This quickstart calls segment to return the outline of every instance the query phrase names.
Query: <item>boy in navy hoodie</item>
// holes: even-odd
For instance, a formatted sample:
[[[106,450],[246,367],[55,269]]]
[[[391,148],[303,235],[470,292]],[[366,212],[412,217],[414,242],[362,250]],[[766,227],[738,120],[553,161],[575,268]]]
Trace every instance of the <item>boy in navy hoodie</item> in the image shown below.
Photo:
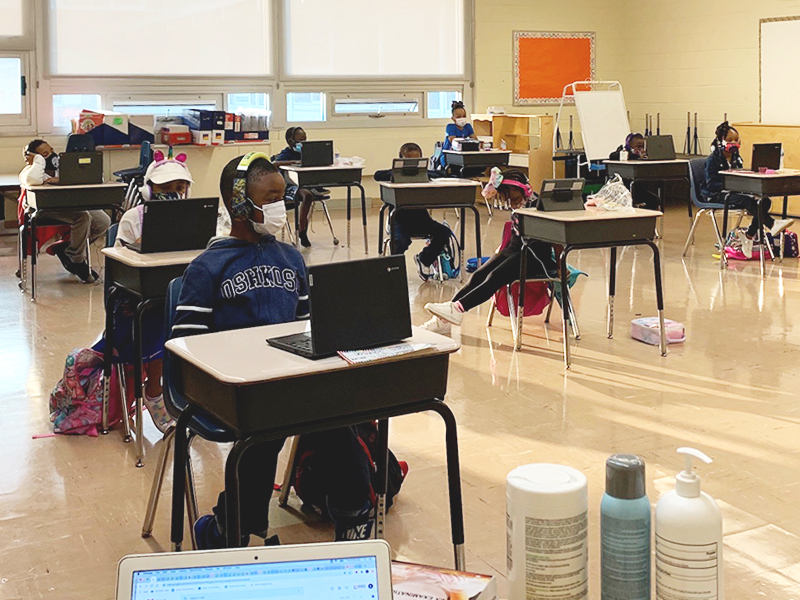
[[[285,225],[284,178],[263,153],[251,153],[227,163],[220,178],[220,192],[232,219],[231,237],[213,238],[206,251],[191,263],[184,274],[172,337],[281,323],[308,318],[308,297],[306,269],[302,255],[294,248],[277,240],[274,236]],[[329,511],[336,524],[336,540],[370,538],[370,490],[369,467],[353,427],[345,427],[303,436],[304,447],[314,449],[325,462],[323,473]],[[249,545],[250,535],[267,536],[269,503],[272,496],[278,455],[285,441],[281,439],[254,446],[243,455],[240,471],[242,546]],[[203,516],[193,525],[199,549],[225,547],[225,495],[222,491],[212,515]]]

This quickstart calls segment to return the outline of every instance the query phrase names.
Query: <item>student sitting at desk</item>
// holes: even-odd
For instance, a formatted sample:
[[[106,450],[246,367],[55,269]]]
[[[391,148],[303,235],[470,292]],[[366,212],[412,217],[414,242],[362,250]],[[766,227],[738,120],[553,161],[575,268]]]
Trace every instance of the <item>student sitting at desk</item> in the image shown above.
[[[450,229],[445,225],[434,220],[426,209],[404,209],[396,212],[394,218],[394,229],[391,233],[394,237],[396,247],[399,253],[404,253],[411,245],[412,237],[424,237],[429,239],[429,243],[414,258],[420,278],[425,282],[433,276],[431,267],[444,249],[451,235]],[[399,152],[399,158],[422,158],[423,154],[419,144],[410,142],[402,145]],[[392,181],[392,169],[376,171],[373,178],[377,181]]]
[[[212,239],[206,251],[191,263],[184,274],[172,336],[181,336],[281,323],[308,318],[308,294],[305,262],[297,250],[274,237],[286,223],[286,212],[284,202],[285,182],[277,168],[261,153],[251,153],[227,163],[221,176],[220,192],[232,219],[231,237]],[[314,449],[323,462],[322,475],[328,494],[328,509],[335,522],[337,540],[370,538],[371,522],[369,518],[370,492],[369,466],[353,428],[345,427],[303,436],[303,446]],[[256,445],[243,454],[240,469],[242,544],[247,545],[250,535],[267,536],[268,512],[273,489],[278,455],[285,441],[281,439]],[[200,549],[225,547],[225,495],[223,491],[212,515],[202,516],[193,526]],[[285,398],[286,402],[298,402],[303,398]],[[242,354],[239,360],[248,360],[247,354]]]
[[[314,200],[314,196],[320,194],[315,190],[303,188],[287,183],[285,201],[299,206],[299,229],[297,233],[300,242],[303,247],[310,247],[311,243],[308,237],[308,226],[309,216]],[[273,164],[277,166],[296,164],[300,162],[302,145],[307,138],[305,131],[300,127],[289,127],[284,134],[288,146],[272,159]]]
[[[442,151],[451,150],[452,146],[453,140],[457,138],[467,138],[478,139],[472,126],[469,122],[463,101],[455,100],[451,106],[451,120],[454,121],[446,126],[446,134],[444,142],[442,146]],[[441,161],[442,167],[447,167],[446,160],[446,155],[442,152]],[[457,175],[468,176],[462,173],[455,173]],[[482,173],[484,169],[478,169]]]
[[[660,183],[656,182],[623,180],[623,183],[633,192],[634,185],[640,193],[636,195],[636,206],[656,210],[661,210],[661,203],[658,196]],[[616,150],[609,155],[609,160],[622,160],[625,155],[627,160],[633,161],[647,158],[645,142],[645,137],[640,133],[632,133],[627,136],[624,144],[619,146]]]
[[[88,211],[48,211],[47,217],[70,225],[70,237],[69,244],[62,244],[54,248],[54,252],[66,270],[77,276],[85,283],[92,283],[99,278],[98,274],[89,267],[87,259],[87,239],[92,243],[103,237],[111,224],[111,218],[102,210],[90,210]],[[45,140],[35,139],[24,148],[24,157],[27,164],[20,173],[20,183],[24,187],[58,183],[58,156]]]
[[[519,279],[522,242],[512,214],[509,240],[504,241],[493,256],[477,269],[463,288],[457,292],[451,302],[426,304],[425,308],[434,316],[422,326],[426,329],[447,335],[450,331],[452,325],[460,325],[466,312],[489,300],[497,291]],[[512,211],[532,205],[534,194],[524,173],[515,169],[510,169],[502,173],[497,169],[493,169],[490,181],[483,191],[484,197],[491,198],[495,192],[511,206]],[[532,279],[555,276],[557,268],[552,245],[542,242],[533,242],[528,245],[530,253],[527,262],[527,277]]]
[[[743,161],[739,153],[741,145],[738,131],[725,121],[716,128],[714,141],[712,143],[713,151],[706,160],[705,171],[705,179],[701,186],[701,194],[707,202],[722,203],[727,195],[729,208],[748,210],[746,211],[753,216],[757,215],[758,203],[754,196],[738,193],[728,194],[723,191],[723,179],[721,171],[743,169]],[[793,223],[793,219],[783,219],[775,220],[769,213],[771,202],[769,198],[763,198],[761,202],[761,212],[760,219],[762,226],[768,228],[773,236],[777,236],[780,232]],[[753,219],[746,231],[738,233],[743,253],[747,258],[752,258],[753,242],[758,232],[757,220]]]

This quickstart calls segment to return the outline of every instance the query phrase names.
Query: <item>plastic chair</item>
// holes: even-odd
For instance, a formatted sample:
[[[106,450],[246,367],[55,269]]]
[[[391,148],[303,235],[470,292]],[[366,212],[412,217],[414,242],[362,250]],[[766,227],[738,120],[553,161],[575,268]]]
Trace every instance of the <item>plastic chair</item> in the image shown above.
[[[86,133],[82,134],[72,133],[68,135],[65,152],[94,152],[96,149],[95,141],[91,134]]]
[[[137,188],[144,184],[144,176],[148,167],[153,160],[153,151],[149,141],[144,141],[141,145],[140,151],[139,164],[135,167],[120,170],[112,173],[120,181],[128,184],[126,191],[123,211],[128,209],[136,204]]]
[[[695,231],[701,216],[707,213],[711,218],[715,234],[720,251],[721,265],[727,265],[727,257],[725,253],[725,244],[717,221],[716,212],[725,210],[725,202],[719,203],[705,201],[701,194],[701,185],[705,178],[705,168],[706,158],[696,158],[690,160],[689,165],[690,199],[692,203],[698,210],[693,221],[683,249],[682,256],[686,256],[690,245],[694,243]],[[736,227],[740,224],[744,214],[742,210],[738,210],[738,219]]]

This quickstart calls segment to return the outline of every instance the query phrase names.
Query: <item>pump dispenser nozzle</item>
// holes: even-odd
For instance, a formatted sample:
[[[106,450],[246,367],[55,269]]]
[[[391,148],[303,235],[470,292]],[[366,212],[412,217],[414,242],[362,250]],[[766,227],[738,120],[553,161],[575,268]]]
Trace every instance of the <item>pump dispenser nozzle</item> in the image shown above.
[[[702,461],[707,464],[713,463],[712,459],[702,452],[693,448],[687,447],[679,447],[676,452],[683,455],[685,463],[684,468],[676,477],[676,491],[678,495],[685,497],[696,497],[700,495],[700,478],[693,470],[692,458],[695,458]]]

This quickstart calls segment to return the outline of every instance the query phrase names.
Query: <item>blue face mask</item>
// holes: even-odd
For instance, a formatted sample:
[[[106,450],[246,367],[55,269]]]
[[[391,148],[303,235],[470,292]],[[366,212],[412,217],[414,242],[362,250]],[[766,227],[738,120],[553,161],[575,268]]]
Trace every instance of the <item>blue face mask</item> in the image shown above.
[[[294,150],[297,152],[301,152],[303,144],[302,142],[296,142],[294,146]]]

